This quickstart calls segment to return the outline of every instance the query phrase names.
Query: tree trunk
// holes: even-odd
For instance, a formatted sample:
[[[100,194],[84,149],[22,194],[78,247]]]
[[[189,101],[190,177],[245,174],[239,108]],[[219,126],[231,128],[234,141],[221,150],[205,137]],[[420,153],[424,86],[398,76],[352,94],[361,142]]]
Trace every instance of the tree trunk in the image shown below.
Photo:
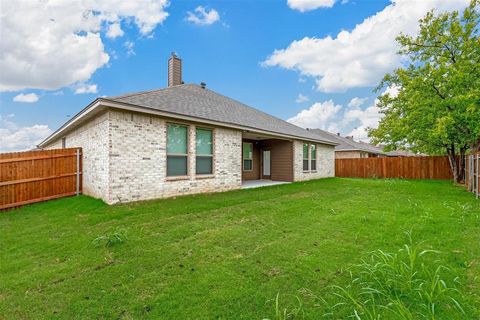
[[[455,149],[453,145],[452,146],[451,148],[447,148],[447,152],[449,161],[450,167],[452,171],[453,181],[454,183],[458,183],[459,181],[459,174],[456,160]]]
[[[465,173],[466,173],[465,168],[466,170],[466,161],[465,156],[467,148],[465,147],[460,149],[460,153],[459,158],[460,156],[458,170],[458,175],[460,182],[465,182],[466,178]]]

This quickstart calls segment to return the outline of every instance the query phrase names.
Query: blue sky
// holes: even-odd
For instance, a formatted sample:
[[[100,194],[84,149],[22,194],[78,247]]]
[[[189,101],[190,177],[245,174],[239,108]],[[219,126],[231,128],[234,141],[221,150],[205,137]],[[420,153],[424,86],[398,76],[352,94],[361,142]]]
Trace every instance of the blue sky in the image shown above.
[[[84,107],[97,96],[109,96],[166,86],[167,60],[173,50],[183,59],[183,78],[186,83],[205,81],[209,88],[276,116],[304,127],[317,127],[366,140],[365,127],[376,125],[380,117],[374,105],[376,94],[371,91],[384,74],[405,63],[396,54],[394,36],[400,32],[416,33],[415,22],[430,9],[449,10],[460,8],[466,4],[465,0],[428,0],[421,4],[410,0],[384,1],[380,0],[362,1],[309,0],[269,1],[184,1],[148,0],[151,6],[145,11],[146,4],[119,5],[116,0],[103,1],[100,6],[92,0],[86,7],[83,1],[67,6],[50,6],[48,2],[33,5],[22,3],[10,7],[1,19],[2,35],[0,62],[0,150],[10,151],[30,148]],[[6,32],[24,37],[22,41],[6,36]]]

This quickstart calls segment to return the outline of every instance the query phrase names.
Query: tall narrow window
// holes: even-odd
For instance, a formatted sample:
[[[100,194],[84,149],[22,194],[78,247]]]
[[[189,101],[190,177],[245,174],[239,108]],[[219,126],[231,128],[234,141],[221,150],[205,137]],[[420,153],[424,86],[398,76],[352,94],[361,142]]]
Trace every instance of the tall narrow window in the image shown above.
[[[62,148],[66,148],[66,137],[63,137],[61,141],[62,141]]]
[[[253,144],[251,143],[245,143],[244,141],[243,146],[243,170],[246,171],[252,171],[253,169]]]
[[[303,169],[304,171],[308,171],[309,169],[309,145],[304,143],[303,146]]]
[[[187,155],[188,128],[186,126],[174,124],[168,124],[167,129],[167,176],[187,176],[188,153]]]
[[[212,130],[206,129],[197,128],[196,131],[196,174],[212,174],[213,170],[213,139]]]
[[[311,150],[311,167],[310,165],[311,170],[315,171],[316,169],[316,145],[313,145],[312,143],[311,147],[310,152]]]

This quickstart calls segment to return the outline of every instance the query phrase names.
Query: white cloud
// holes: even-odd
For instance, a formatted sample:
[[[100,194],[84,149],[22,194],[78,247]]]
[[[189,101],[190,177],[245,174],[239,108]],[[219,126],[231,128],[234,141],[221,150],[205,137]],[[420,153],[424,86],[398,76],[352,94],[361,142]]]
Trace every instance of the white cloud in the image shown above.
[[[134,43],[131,41],[125,41],[123,45],[126,48],[127,52],[127,56],[131,56],[136,54],[134,50]]]
[[[8,0],[0,0],[2,11],[0,18],[2,37],[0,44],[0,69],[2,73],[0,80],[0,91],[14,91],[30,88],[54,90],[74,83],[87,81],[97,69],[109,62],[109,56],[105,51],[101,36],[105,30],[104,26],[109,26],[108,32],[112,35],[120,30],[110,29],[112,24],[119,23],[123,20],[133,21],[142,36],[148,36],[156,26],[164,21],[169,14],[164,10],[168,5],[168,0],[153,0],[133,1],[111,0],[31,1],[17,1],[13,4]]]
[[[369,98],[363,98],[355,97],[351,99],[347,106],[353,108],[357,108],[364,104],[368,99]]]
[[[26,94],[21,93],[21,94],[16,95],[13,99],[14,102],[33,103],[37,102],[39,99],[38,95],[34,93],[30,93]]]
[[[210,25],[220,20],[220,17],[217,11],[213,8],[209,10],[205,9],[203,6],[199,6],[193,11],[195,12],[187,12],[187,16],[186,20],[194,24],[199,25]]]
[[[75,90],[74,94],[85,94],[89,93],[92,94],[97,93],[97,85],[95,84],[80,84]]]
[[[34,148],[34,147],[53,132],[47,125],[36,124],[32,126],[20,127],[10,120],[14,115],[10,115],[4,116],[0,115],[0,152],[7,152],[27,150]]]
[[[106,35],[109,38],[114,39],[118,37],[120,37],[124,35],[124,31],[121,28],[121,26],[119,22],[114,22],[108,26],[108,29]]]
[[[383,95],[387,94],[391,97],[393,98],[397,97],[399,93],[400,87],[399,87],[394,84],[386,88],[382,94]]]
[[[297,103],[303,103],[309,101],[309,100],[308,96],[302,95],[304,94],[299,94],[295,101]]]
[[[322,7],[329,8],[333,6],[335,2],[335,0],[288,0],[287,3],[290,8],[302,12],[313,10],[317,9]]]
[[[342,105],[337,105],[331,100],[326,101],[314,103],[310,108],[303,110],[293,117],[287,120],[289,122],[301,127],[306,128],[318,128],[326,130],[342,108]]]
[[[304,76],[310,76],[316,79],[317,89],[324,92],[340,92],[350,88],[374,86],[378,84],[384,74],[401,65],[401,58],[395,53],[399,50],[394,38],[400,33],[415,34],[418,30],[418,20],[433,8],[437,11],[460,9],[468,5],[469,0],[434,0],[426,1],[392,0],[392,3],[376,14],[367,18],[351,31],[340,31],[336,37],[327,36],[323,38],[308,37],[292,42],[286,49],[276,50],[262,63],[266,66],[279,66],[291,70],[296,70]]]
[[[360,98],[356,97],[349,101],[347,108],[344,108],[340,105],[336,104],[331,100],[320,103],[315,103],[309,108],[301,111],[293,117],[287,120],[292,123],[305,128],[319,128],[334,133],[341,133],[344,135],[352,136],[357,140],[368,142],[369,138],[367,134],[367,128],[377,128],[383,114],[380,113],[380,109],[377,107],[378,99],[371,104],[364,107],[367,98]],[[395,88],[387,88],[382,94],[394,94],[399,90]]]

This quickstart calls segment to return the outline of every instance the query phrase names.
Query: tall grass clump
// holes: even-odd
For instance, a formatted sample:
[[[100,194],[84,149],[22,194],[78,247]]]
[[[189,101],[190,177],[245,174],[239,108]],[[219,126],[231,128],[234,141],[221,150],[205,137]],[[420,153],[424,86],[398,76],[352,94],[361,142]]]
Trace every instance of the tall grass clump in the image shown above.
[[[367,259],[362,260],[360,264],[354,265],[350,270],[350,278],[347,285],[342,286],[336,285],[332,286],[331,298],[322,299],[324,303],[328,303],[329,312],[324,315],[336,319],[429,319],[466,319],[465,306],[466,296],[462,293],[459,280],[448,267],[439,262],[440,251],[430,250],[421,250],[419,246],[413,244],[409,233],[409,242],[395,253],[389,253],[379,250],[372,252]]]
[[[97,237],[92,241],[95,247],[104,247],[108,248],[125,242],[128,238],[127,237],[126,231],[123,229],[116,229],[115,231],[101,235]]]
[[[282,301],[280,301],[281,297],[279,292],[273,301],[271,300],[267,301],[267,303],[273,302],[274,308],[274,313],[273,317],[267,318],[262,319],[265,320],[286,320],[303,319],[304,317],[303,306],[302,301],[299,296],[295,295],[286,295],[282,296]]]

